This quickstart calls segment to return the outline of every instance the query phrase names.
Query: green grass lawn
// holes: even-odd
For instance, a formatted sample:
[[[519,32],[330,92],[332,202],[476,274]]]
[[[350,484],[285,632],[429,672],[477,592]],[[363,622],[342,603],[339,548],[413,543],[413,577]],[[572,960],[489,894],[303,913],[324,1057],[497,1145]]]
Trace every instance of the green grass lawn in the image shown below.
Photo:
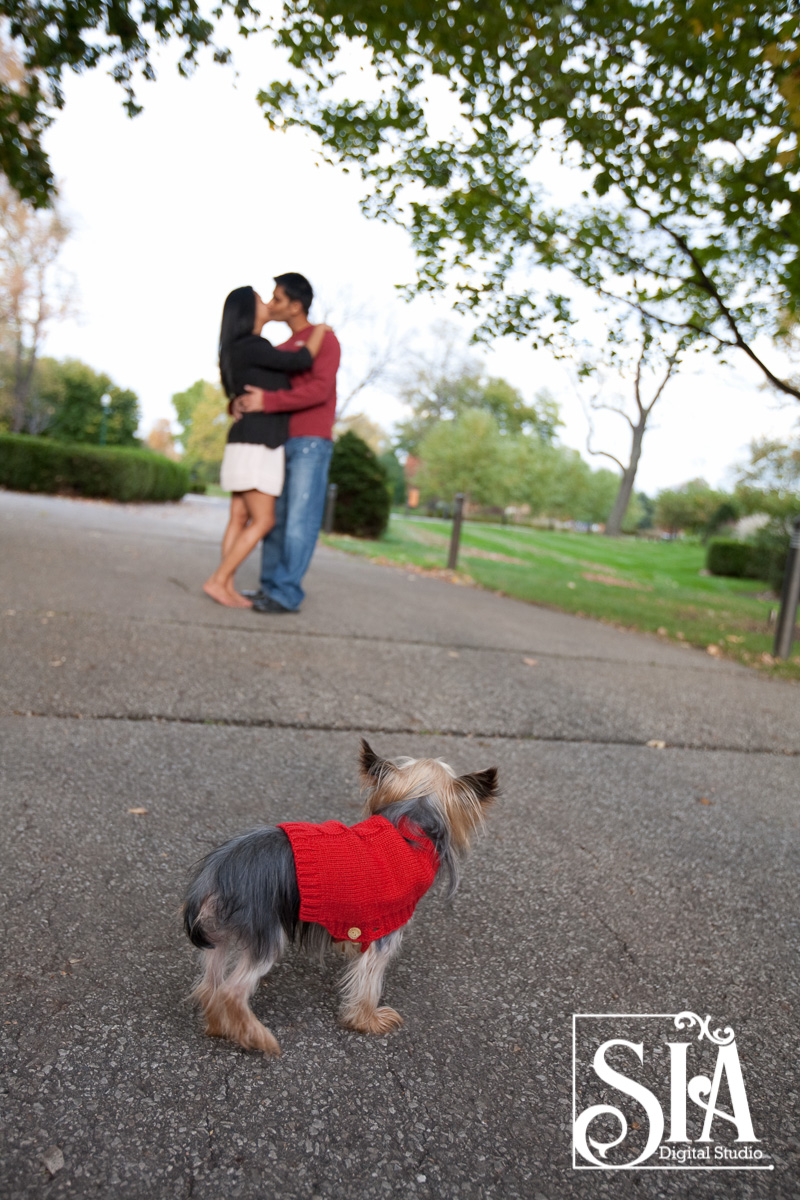
[[[788,662],[773,663],[771,657],[774,629],[769,623],[770,612],[779,606],[764,582],[704,576],[705,547],[694,541],[655,542],[631,539],[607,539],[598,535],[554,532],[468,523],[463,524],[458,572],[484,587],[522,600],[597,619],[622,627],[645,631],[702,648],[779,676],[800,679],[800,645]],[[377,542],[336,535],[322,537],[324,544],[372,559],[440,571],[446,566],[451,523],[393,516],[387,534]]]

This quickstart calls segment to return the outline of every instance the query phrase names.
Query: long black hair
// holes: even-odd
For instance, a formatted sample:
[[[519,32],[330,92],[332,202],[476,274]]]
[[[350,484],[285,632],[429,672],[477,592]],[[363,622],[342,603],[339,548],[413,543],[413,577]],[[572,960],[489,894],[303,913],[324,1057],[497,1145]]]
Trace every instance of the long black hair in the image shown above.
[[[253,333],[255,321],[255,292],[251,286],[245,286],[233,290],[227,297],[224,304],[219,341],[219,365],[221,378],[224,390],[229,399],[233,399],[237,394],[234,384],[231,367],[231,352],[234,342]]]

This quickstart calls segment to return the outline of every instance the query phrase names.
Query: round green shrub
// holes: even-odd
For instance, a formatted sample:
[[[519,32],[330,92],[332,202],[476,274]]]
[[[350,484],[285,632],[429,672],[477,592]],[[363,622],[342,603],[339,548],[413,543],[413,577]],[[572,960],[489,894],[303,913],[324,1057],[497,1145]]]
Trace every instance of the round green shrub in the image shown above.
[[[753,558],[753,547],[747,543],[731,539],[716,539],[709,542],[707,551],[706,568],[713,575],[737,578],[745,578],[752,577],[751,573]]]
[[[0,485],[13,490],[46,493],[58,493],[123,501],[170,501],[179,499],[189,490],[189,474],[184,466],[161,455],[137,448],[108,447],[63,443],[39,437],[13,434],[0,434]]]
[[[382,535],[388,523],[391,504],[386,471],[368,445],[352,431],[348,431],[334,443],[329,480],[338,487],[334,518],[334,531],[359,537],[377,539]]]

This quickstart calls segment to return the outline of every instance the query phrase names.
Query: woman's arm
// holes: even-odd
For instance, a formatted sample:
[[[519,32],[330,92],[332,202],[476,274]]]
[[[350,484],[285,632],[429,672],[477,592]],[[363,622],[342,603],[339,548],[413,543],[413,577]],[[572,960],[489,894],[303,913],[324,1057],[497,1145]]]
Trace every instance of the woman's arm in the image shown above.
[[[322,345],[326,332],[332,332],[332,327],[326,323],[321,323],[315,326],[305,345],[311,354],[312,358],[316,358]]]
[[[315,326],[304,346],[297,350],[283,350],[275,348],[263,338],[248,339],[246,346],[246,354],[248,365],[260,367],[292,374],[309,370],[320,349],[326,333],[331,327],[323,324]]]

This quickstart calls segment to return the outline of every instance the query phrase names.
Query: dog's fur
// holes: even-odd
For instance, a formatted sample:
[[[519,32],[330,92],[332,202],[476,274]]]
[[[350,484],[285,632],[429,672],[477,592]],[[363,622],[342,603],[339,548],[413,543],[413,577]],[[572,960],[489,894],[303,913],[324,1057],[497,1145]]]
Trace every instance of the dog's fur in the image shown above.
[[[206,1034],[236,1041],[242,1046],[277,1056],[281,1051],[273,1034],[257,1019],[248,1004],[259,982],[294,939],[321,953],[335,943],[325,928],[299,920],[300,899],[291,845],[284,830],[265,826],[233,839],[195,865],[183,909],[184,925],[189,938],[203,953],[202,972],[192,995],[203,1014]],[[461,860],[468,850],[473,833],[483,822],[485,809],[497,795],[497,770],[493,768],[459,777],[442,760],[401,758],[384,761],[361,739],[361,780],[368,792],[364,816],[382,815],[397,826],[404,817],[433,841],[451,896],[457,888]],[[385,1034],[401,1026],[402,1018],[392,1008],[379,1006],[385,969],[400,947],[405,927],[401,927],[359,952],[357,947],[336,944],[351,960],[343,976],[340,1018],[344,1026],[366,1033]]]

